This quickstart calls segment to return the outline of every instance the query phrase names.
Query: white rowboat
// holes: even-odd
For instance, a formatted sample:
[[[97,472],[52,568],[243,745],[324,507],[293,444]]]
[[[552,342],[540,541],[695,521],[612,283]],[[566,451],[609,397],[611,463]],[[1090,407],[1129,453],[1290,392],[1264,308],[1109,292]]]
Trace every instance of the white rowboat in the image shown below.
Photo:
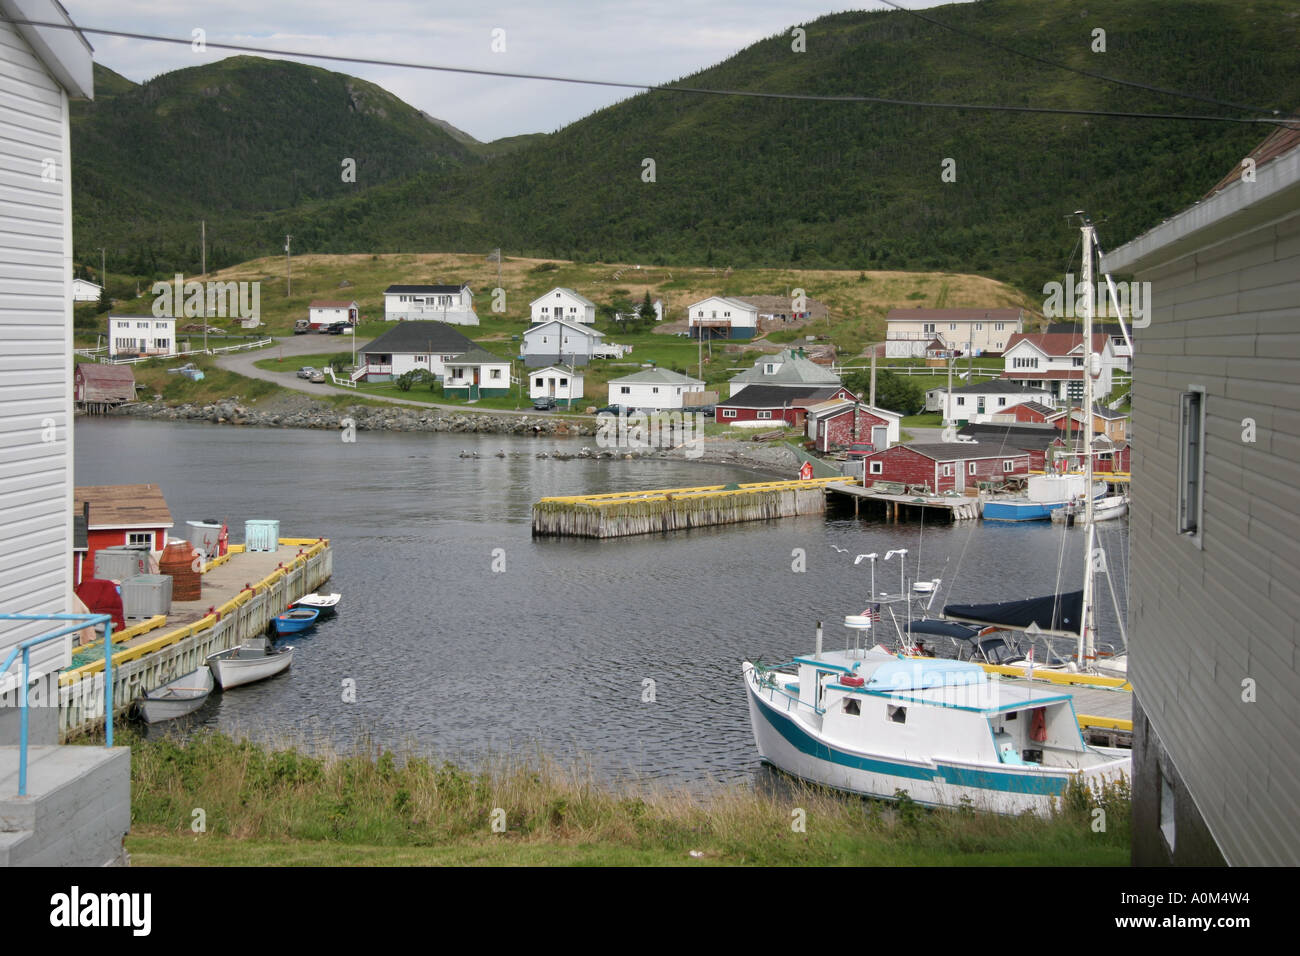
[[[186,715],[200,708],[208,697],[214,685],[212,673],[206,665],[197,670],[174,680],[156,689],[146,692],[139,705],[141,716],[148,723],[156,723]]]

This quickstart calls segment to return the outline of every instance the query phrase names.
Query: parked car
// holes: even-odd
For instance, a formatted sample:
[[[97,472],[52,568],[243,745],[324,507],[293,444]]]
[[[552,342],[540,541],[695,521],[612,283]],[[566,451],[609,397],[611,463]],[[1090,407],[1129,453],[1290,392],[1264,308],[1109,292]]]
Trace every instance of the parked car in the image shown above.
[[[557,408],[557,404],[554,398],[544,396],[538,398],[533,401],[533,406],[535,410],[544,411],[551,411]]]
[[[293,334],[297,335],[302,334],[307,334],[310,330],[310,321],[306,319],[300,319],[295,321],[293,329]]]
[[[617,404],[611,404],[597,410],[597,415],[608,414],[616,415],[625,414],[627,410]]]
[[[331,335],[346,334],[352,333],[352,326],[346,322],[331,323],[324,331]]]
[[[687,408],[683,408],[683,412],[687,413],[696,412],[701,413],[706,417],[711,418],[715,417],[716,411],[715,405],[707,405],[695,406]]]
[[[313,369],[308,380],[313,383],[323,383],[325,379],[324,371]]]
[[[308,366],[299,368],[297,372],[297,377],[304,379],[311,379],[312,374],[316,372],[316,368]]]

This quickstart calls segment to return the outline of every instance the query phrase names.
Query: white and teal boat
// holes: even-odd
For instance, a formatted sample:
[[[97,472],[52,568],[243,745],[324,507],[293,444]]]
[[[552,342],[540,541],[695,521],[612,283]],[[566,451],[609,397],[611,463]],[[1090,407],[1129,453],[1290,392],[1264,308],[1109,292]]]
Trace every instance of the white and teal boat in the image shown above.
[[[981,517],[986,520],[1009,521],[1027,521],[1050,520],[1053,511],[1062,508],[1072,501],[1083,497],[1084,491],[1088,486],[1086,477],[1081,474],[1033,475],[1028,481],[1026,494],[1017,496],[998,496],[984,500]],[[1104,498],[1108,490],[1105,482],[1095,482],[1093,486],[1093,499]]]
[[[897,657],[879,648],[821,652],[820,629],[817,652],[774,667],[742,663],[755,741],[762,760],[798,778],[864,796],[894,798],[901,792],[922,805],[975,808],[1010,815],[1030,810],[1045,815],[1074,779],[1094,787],[1130,773],[1130,751],[1087,746],[1080,732],[1072,697],[1049,685],[1003,682],[971,662]]]

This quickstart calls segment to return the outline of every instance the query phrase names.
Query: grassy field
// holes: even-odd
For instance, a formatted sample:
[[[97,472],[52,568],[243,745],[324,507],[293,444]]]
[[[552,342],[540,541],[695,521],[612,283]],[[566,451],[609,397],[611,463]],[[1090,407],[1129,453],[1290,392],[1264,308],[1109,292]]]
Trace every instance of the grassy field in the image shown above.
[[[571,865],[1128,865],[1128,791],[1070,794],[1051,819],[996,817],[967,811],[928,811],[904,799],[897,803],[864,801],[792,782],[779,796],[735,785],[700,794],[647,786],[605,787],[588,770],[560,767],[540,755],[526,760],[498,759],[475,771],[411,755],[400,758],[362,742],[352,755],[288,746],[268,748],[205,731],[185,742],[169,739],[132,743],[132,834],[126,842],[136,865]],[[1093,830],[1095,805],[1106,809],[1106,830]]]

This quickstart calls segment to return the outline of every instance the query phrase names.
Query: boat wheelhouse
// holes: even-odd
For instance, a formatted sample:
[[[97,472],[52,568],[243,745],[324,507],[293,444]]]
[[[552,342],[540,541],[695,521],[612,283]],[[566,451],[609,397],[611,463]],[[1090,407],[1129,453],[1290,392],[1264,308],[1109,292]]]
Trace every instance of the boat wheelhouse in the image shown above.
[[[787,773],[833,788],[872,797],[893,798],[904,792],[915,802],[936,806],[964,806],[1009,814],[1030,810],[1045,815],[1073,780],[1094,787],[1129,773],[1130,760],[1126,751],[1088,746],[1082,738],[1072,696],[1050,687],[1009,685],[970,661],[904,658],[876,649],[819,652],[773,667],[743,662],[751,720],[760,757]]]

